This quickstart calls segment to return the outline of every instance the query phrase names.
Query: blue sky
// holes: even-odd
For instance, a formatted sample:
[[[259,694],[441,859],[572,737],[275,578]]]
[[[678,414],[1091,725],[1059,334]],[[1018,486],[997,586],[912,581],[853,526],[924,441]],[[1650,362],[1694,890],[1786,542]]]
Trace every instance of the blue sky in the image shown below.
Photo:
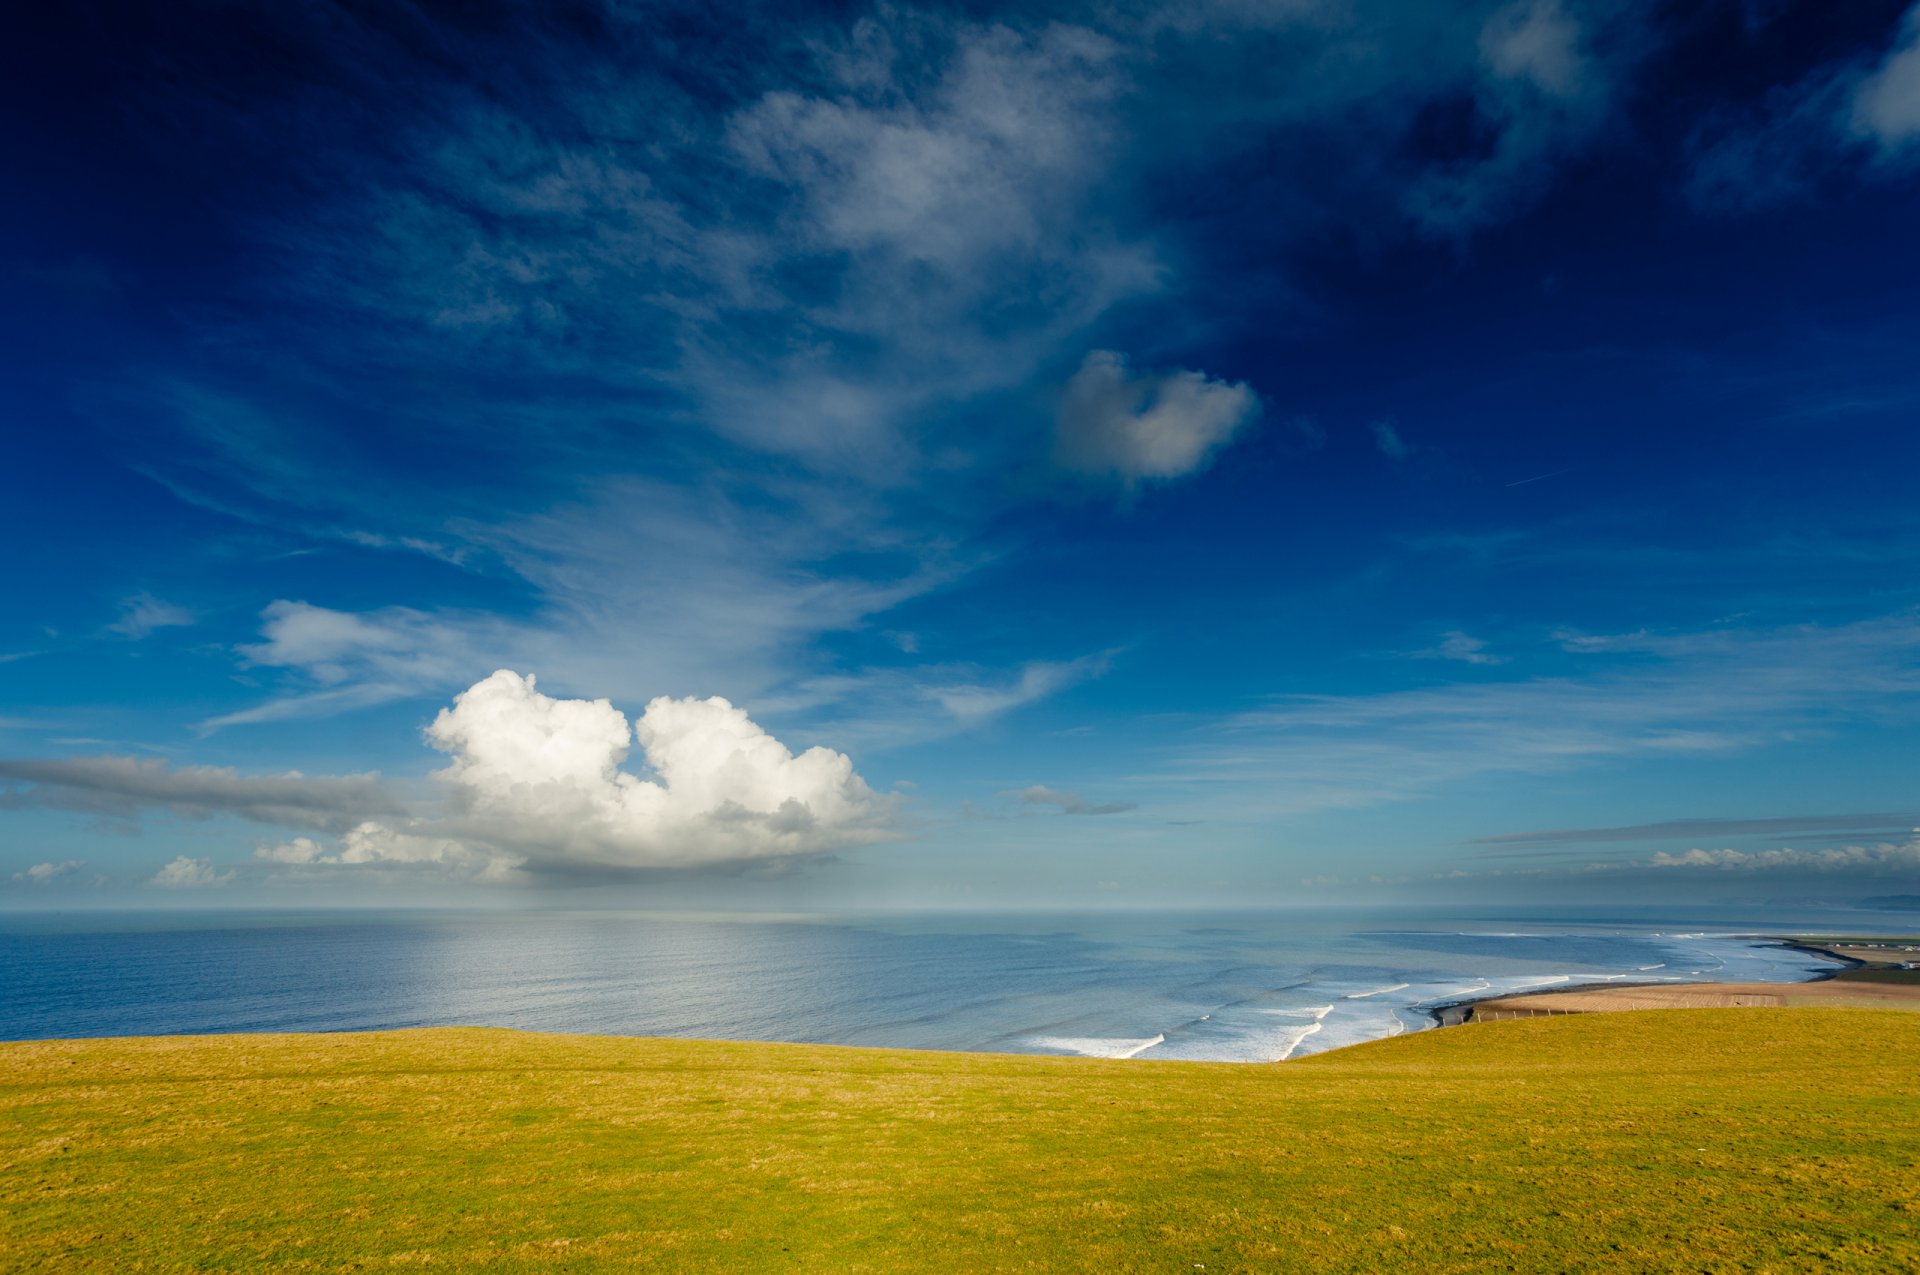
[[[0,888],[8,905],[98,900],[637,899],[719,906],[1287,903],[1397,898],[1846,899],[1912,889],[1920,633],[1915,226],[1920,216],[1920,9],[1881,3],[1221,3],[1158,5],[764,8],[724,21],[674,5],[81,6],[8,18],[3,257],[6,598],[0,617]]]

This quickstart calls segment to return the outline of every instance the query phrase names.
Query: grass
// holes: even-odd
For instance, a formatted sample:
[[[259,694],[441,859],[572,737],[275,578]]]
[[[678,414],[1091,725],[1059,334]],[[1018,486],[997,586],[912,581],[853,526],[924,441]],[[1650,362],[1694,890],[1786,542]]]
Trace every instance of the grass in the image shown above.
[[[1867,967],[1844,969],[1830,981],[1846,983],[1873,983],[1899,985],[1909,985],[1920,984],[1920,970],[1911,970]]]
[[[467,1028],[352,1035],[186,1037],[0,1045],[0,1268],[15,1271],[439,1268],[1230,1271],[1236,1270],[1879,1271],[1920,1268],[1920,1014],[1850,1009],[1746,1009],[1592,1015],[1482,1025],[1418,1034],[1275,1066],[1155,1063],[525,1034]]]

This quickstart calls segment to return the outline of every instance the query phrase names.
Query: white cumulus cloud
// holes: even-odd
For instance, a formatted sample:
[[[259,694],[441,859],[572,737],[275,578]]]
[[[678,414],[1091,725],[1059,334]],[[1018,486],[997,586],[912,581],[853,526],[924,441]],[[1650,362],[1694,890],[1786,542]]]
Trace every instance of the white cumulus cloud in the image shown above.
[[[85,866],[85,860],[71,859],[60,862],[44,862],[35,864],[22,871],[12,874],[12,880],[17,883],[44,884],[72,874]]]
[[[332,850],[311,838],[297,837],[282,844],[257,847],[254,857],[265,862],[296,868],[312,867],[323,870],[340,866],[395,867],[436,870],[443,876],[486,882],[514,881],[525,857],[443,836],[403,832],[376,821],[366,821],[354,827],[342,836],[338,848]]]
[[[152,885],[169,888],[203,888],[221,886],[231,881],[235,875],[233,871],[217,872],[209,860],[181,855],[175,858],[162,867],[151,880]]]
[[[871,791],[846,755],[818,746],[796,755],[724,698],[655,698],[633,724],[606,700],[555,699],[537,691],[534,678],[503,669],[467,689],[426,729],[429,741],[453,759],[436,777],[448,791],[450,812],[445,819],[401,829],[370,821],[352,829],[338,855],[323,855],[296,842],[264,856],[282,861],[359,863],[410,861],[479,868],[478,876],[504,876],[517,867],[558,872],[700,867],[820,854],[891,838],[893,803]],[[622,768],[636,742],[653,777],[643,778]]]
[[[1202,372],[1185,370],[1162,374],[1135,372],[1117,351],[1094,350],[1068,384],[1058,414],[1057,458],[1064,467],[1087,474],[1115,477],[1130,485],[1142,480],[1179,478],[1205,467],[1214,452],[1259,413],[1260,399],[1248,385],[1214,380]]]

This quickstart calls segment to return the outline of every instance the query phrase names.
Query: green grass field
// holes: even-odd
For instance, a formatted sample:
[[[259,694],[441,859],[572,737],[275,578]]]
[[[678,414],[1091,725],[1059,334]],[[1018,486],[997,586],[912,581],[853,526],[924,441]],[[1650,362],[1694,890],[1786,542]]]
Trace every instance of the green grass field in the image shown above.
[[[359,1035],[239,1036],[0,1045],[0,1267],[10,1271],[469,1268],[505,1269],[1142,1270],[1898,1271],[1920,1269],[1920,1014],[1850,1009],[1746,1009],[1604,1014],[1472,1026],[1405,1037],[1275,1066],[1126,1062],[441,1030]]]

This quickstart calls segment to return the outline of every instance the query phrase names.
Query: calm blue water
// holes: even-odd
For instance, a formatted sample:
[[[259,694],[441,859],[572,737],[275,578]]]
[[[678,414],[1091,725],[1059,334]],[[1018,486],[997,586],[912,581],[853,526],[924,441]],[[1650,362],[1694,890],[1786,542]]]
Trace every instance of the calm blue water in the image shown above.
[[[469,1023],[548,1031],[774,1040],[940,1049],[1265,1061],[1428,1027],[1424,1006],[1466,996],[1592,979],[1802,981],[1824,966],[1818,959],[1737,936],[1786,928],[1779,920],[1697,927],[1613,918],[1489,921],[1403,915],[1180,915],[872,917],[693,916],[610,912],[431,913],[339,912],[319,914],[89,914],[0,916],[0,1039],[179,1033],[358,1030]],[[1830,917],[1793,929],[1843,928]]]

